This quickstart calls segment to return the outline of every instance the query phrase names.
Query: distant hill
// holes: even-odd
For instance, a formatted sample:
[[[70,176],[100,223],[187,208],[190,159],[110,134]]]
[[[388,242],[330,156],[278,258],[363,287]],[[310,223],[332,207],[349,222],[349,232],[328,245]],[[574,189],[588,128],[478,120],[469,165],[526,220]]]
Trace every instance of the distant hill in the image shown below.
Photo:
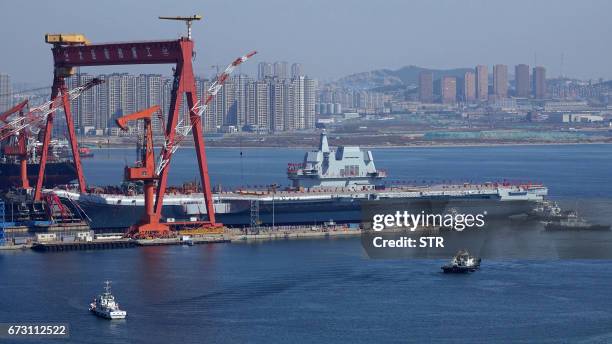
[[[439,79],[443,76],[448,76],[463,77],[465,72],[473,70],[472,68],[460,68],[444,70],[423,68],[411,65],[396,70],[382,69],[352,74],[337,80],[338,85],[349,88],[362,89],[368,89],[384,87],[388,87],[392,88],[399,87],[416,86],[418,83],[418,76],[421,71],[429,71],[433,72],[434,80]]]

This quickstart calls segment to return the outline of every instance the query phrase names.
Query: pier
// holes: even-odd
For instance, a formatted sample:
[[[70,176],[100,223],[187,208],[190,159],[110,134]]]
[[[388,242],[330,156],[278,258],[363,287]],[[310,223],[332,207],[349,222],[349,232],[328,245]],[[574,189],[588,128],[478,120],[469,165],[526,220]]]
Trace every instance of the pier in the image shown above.
[[[116,249],[155,246],[182,245],[194,245],[228,243],[243,243],[255,241],[298,239],[314,239],[337,238],[357,236],[362,233],[360,228],[334,224],[330,225],[278,226],[267,226],[236,228],[226,228],[218,233],[211,234],[181,235],[177,231],[176,236],[164,238],[136,239],[122,237],[121,233],[96,234],[95,238],[91,236],[67,235],[59,237],[52,233],[27,237],[21,237],[13,242],[9,240],[5,245],[0,245],[0,250],[6,251],[11,250],[25,250],[30,249],[40,252],[59,252],[85,250]]]
[[[76,242],[40,242],[32,245],[31,249],[35,251],[46,252],[66,251],[85,250],[110,249],[136,247],[137,243],[130,239],[122,239],[118,240],[104,240]]]

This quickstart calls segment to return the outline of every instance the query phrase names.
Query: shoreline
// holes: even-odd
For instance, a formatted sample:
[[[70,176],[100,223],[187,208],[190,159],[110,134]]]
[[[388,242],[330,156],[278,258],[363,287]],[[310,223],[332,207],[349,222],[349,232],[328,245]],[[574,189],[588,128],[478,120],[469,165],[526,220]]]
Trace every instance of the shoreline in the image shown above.
[[[441,143],[425,144],[403,145],[360,145],[361,148],[380,149],[422,148],[426,148],[481,147],[521,146],[557,146],[580,145],[612,145],[611,141],[596,141],[594,142],[516,142],[478,143]],[[241,146],[207,145],[206,148],[233,149],[268,149],[272,148],[295,149],[312,149],[313,147],[305,145],[303,146],[253,146]],[[121,144],[114,144],[109,147],[90,147],[91,150],[100,150],[134,149],[133,145]],[[194,149],[194,145],[186,145],[178,149]]]
[[[243,233],[239,230],[229,228],[225,233],[220,234],[189,236],[188,240],[183,240],[178,236],[173,238],[161,239],[125,239],[109,240],[75,241],[71,242],[53,241],[31,242],[26,244],[0,245],[0,252],[23,252],[31,250],[45,252],[59,252],[79,250],[102,250],[158,246],[164,246],[212,244],[224,243],[233,244],[256,243],[266,241],[307,239],[320,240],[325,239],[354,237],[362,234],[361,229],[351,229],[344,227],[337,229],[327,230],[317,227],[306,227],[293,230],[265,230],[259,233]]]

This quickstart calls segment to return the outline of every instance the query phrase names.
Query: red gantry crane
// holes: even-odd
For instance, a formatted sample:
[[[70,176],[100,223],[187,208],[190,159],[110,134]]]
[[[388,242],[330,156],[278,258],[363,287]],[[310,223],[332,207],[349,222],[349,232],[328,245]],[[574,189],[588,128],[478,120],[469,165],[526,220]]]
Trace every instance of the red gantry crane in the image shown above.
[[[194,52],[194,43],[191,38],[191,21],[201,20],[201,16],[196,15],[188,17],[160,17],[160,19],[180,20],[186,22],[188,30],[187,36],[174,40],[91,44],[84,36],[76,34],[70,35],[55,34],[46,36],[46,42],[53,44],[54,78],[51,96],[54,100],[65,87],[65,79],[75,67],[118,65],[164,64],[174,64],[174,80],[167,123],[165,127],[165,139],[156,173],[158,179],[154,209],[155,216],[160,217],[163,204],[163,196],[166,190],[170,159],[184,138],[192,132],[208,218],[202,225],[207,226],[221,226],[216,221],[206,157],[204,138],[200,119],[210,101],[222,86],[233,69],[256,53],[253,52],[234,61],[224,73],[220,75],[209,90],[208,98],[202,103],[198,102],[192,63]],[[70,108],[70,101],[63,101],[70,141],[81,192],[86,193],[86,187],[78,152]],[[48,149],[53,121],[52,116],[47,119],[43,143],[43,154]],[[183,120],[179,121],[179,111],[184,95],[190,110],[188,124]],[[42,186],[41,181],[45,166],[42,160],[35,196],[39,200]],[[153,229],[150,234],[156,234],[157,230]],[[146,227],[141,227],[145,233]]]

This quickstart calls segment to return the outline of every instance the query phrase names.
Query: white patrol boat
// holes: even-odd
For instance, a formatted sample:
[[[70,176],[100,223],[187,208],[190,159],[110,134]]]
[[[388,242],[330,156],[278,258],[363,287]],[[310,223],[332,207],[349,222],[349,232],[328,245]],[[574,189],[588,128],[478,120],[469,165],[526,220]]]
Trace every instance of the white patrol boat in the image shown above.
[[[105,281],[105,289],[104,293],[95,298],[91,304],[89,310],[97,316],[109,319],[125,319],[127,315],[126,311],[120,309],[119,306],[111,292],[110,281]]]

